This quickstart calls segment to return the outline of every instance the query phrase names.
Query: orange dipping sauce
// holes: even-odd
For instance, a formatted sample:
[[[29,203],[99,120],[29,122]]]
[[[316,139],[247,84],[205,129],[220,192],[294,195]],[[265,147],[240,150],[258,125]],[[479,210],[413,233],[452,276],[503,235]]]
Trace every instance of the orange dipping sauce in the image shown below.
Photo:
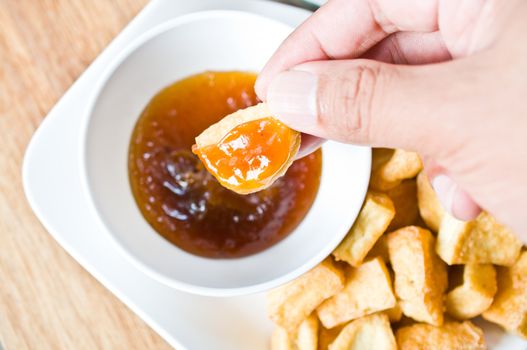
[[[230,188],[235,188],[244,191],[259,188],[270,177],[279,172],[282,167],[289,157],[291,140],[293,136],[289,128],[276,119],[270,117],[245,123],[234,128],[217,144],[201,148],[193,147],[193,153],[197,154],[211,173],[222,183],[228,184]]]
[[[211,175],[191,150],[195,137],[208,127],[234,111],[254,105],[259,102],[253,90],[256,74],[242,72],[206,72],[183,79],[164,89],[154,96],[142,113],[137,122],[132,135],[129,150],[128,166],[131,188],[138,207],[147,222],[163,237],[180,248],[193,254],[213,258],[235,258],[260,252],[278,242],[292,232],[308,212],[317,194],[321,172],[322,153],[318,151],[293,163],[286,174],[265,190],[246,195],[241,195],[225,188]],[[224,143],[230,145],[232,153],[236,154],[234,143],[245,135],[251,135],[245,142],[256,142],[260,132],[265,133],[275,129],[277,121],[265,118],[254,124],[241,125],[224,138]],[[218,163],[222,176],[229,179],[234,173],[229,164],[219,161],[224,151],[211,149],[205,154],[210,164]],[[279,131],[263,154],[273,157],[272,153],[276,146],[286,141]],[[265,159],[253,160],[254,167],[263,174],[267,171],[273,171],[274,164],[264,165]],[[252,169],[240,168],[241,178],[250,178]]]

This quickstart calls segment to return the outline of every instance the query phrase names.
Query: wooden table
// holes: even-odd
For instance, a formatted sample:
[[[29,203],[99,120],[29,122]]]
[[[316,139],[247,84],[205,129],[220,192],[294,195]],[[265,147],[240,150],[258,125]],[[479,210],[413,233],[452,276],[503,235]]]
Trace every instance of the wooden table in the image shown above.
[[[91,276],[62,249],[43,228],[30,209],[24,196],[21,181],[21,163],[27,143],[42,119],[73,82],[108,43],[145,4],[146,0],[0,0],[0,261],[0,348],[11,349],[165,349],[170,347],[142,321]]]

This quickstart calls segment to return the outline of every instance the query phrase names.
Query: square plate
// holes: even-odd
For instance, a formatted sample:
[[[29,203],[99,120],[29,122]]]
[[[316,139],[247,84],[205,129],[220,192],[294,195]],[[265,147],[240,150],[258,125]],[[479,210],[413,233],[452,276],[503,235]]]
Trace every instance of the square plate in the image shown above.
[[[85,97],[93,88],[104,69],[115,56],[134,39],[147,30],[169,19],[185,14],[204,10],[227,9],[251,12],[275,19],[294,27],[301,23],[310,13],[304,10],[268,1],[246,0],[153,0],[141,12],[113,41],[73,85],[51,111],[33,137],[27,149],[23,167],[24,188],[31,206],[40,220],[53,237],[84,267],[173,346],[179,349],[215,349],[219,350],[248,349],[267,349],[272,324],[266,319],[264,295],[260,294],[245,297],[223,298],[201,297],[174,290],[150,278],[134,267],[118,250],[109,238],[105,228],[89,208],[89,202],[82,190],[78,165],[80,122],[85,109]],[[487,340],[491,349],[527,349],[527,342],[513,336],[506,336],[495,326],[484,324]]]

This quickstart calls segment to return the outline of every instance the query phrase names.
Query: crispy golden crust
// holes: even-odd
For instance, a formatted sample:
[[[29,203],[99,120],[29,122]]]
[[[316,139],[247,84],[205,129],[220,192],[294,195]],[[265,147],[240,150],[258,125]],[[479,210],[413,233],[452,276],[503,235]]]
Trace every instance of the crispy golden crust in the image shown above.
[[[312,313],[308,318],[301,323],[297,332],[295,342],[297,350],[317,350],[318,344],[319,322],[317,317],[315,313]]]
[[[271,336],[271,347],[270,345],[271,350],[294,350],[294,345],[292,340],[288,332],[283,328],[279,326],[275,326]]]
[[[337,337],[329,347],[329,350],[396,350],[397,347],[394,335],[389,323],[388,316],[382,313],[377,313],[354,320],[344,327]]]
[[[414,224],[418,217],[419,213],[417,201],[417,185],[415,179],[409,179],[404,181],[400,184],[386,192],[392,201],[395,208],[395,215],[388,228],[386,230],[390,232],[397,229]]]
[[[235,127],[248,122],[273,116],[266,103],[261,103],[235,112],[225,117],[218,122],[210,126],[195,138],[196,145],[198,149],[211,145],[217,144]],[[233,187],[226,183],[222,183],[222,185],[240,194],[247,194],[260,191],[272,185],[276,180],[284,175],[295,159],[301,144],[301,135],[298,131],[291,130],[293,136],[289,151],[289,155],[286,161],[274,175],[263,181],[261,187],[248,189],[241,189],[238,187]]]
[[[521,241],[509,230],[505,227],[496,222],[494,218],[487,213],[483,211],[475,221],[466,222],[458,220],[447,214],[444,215],[437,238],[437,243],[436,250],[443,260],[449,264],[460,264],[477,263],[481,264],[490,263],[505,266],[511,266],[516,260],[520,252],[522,245]]]
[[[395,274],[395,292],[403,312],[407,316],[419,321],[425,322],[435,325],[441,325],[443,321],[443,294],[447,286],[447,274],[445,264],[439,259],[434,250],[435,239],[428,230],[414,226],[409,226],[388,234],[388,247],[390,262]]]
[[[353,226],[350,230],[347,235],[333,253],[336,260],[340,260],[348,262],[351,266],[359,266],[367,254],[374,245],[377,240],[385,231],[395,214],[395,210],[392,201],[387,195],[373,192],[368,192],[363,206]]]
[[[417,153],[406,151],[400,149],[392,150],[379,148],[381,149],[373,149],[372,172],[370,183],[370,187],[376,190],[385,191],[395,187],[403,180],[415,177],[422,170],[422,163]]]
[[[446,298],[446,309],[448,314],[453,317],[461,320],[471,318],[479,315],[489,307],[497,290],[496,271],[493,265],[489,264],[469,264],[464,266],[463,273],[463,283],[449,292]]]
[[[271,336],[271,350],[317,350],[318,344],[319,322],[315,314],[312,314],[301,323],[296,332],[290,333],[282,327],[276,325]]]
[[[514,265],[508,268],[502,267],[498,268],[497,274],[498,286],[498,291],[491,306],[482,314],[484,318],[499,325],[508,331],[527,338],[527,251],[523,251]]]
[[[410,326],[399,328],[396,333],[396,339],[399,350],[484,350],[486,347],[483,336],[483,331],[470,322],[467,321],[463,322],[447,322],[442,326],[438,327],[426,324],[415,324]]]
[[[285,285],[270,291],[267,296],[268,311],[270,319],[291,333],[296,332],[298,327],[323,301],[339,292],[343,288],[345,279],[344,272],[333,263],[331,259],[326,259],[316,267],[302,276],[291,282]]]
[[[418,206],[421,217],[429,228],[434,232],[438,232],[441,222],[445,212],[439,200],[426,175],[424,172],[420,172],[417,178],[417,194]]]
[[[343,323],[363,316],[394,307],[396,302],[389,273],[383,261],[379,257],[364,263],[359,268],[350,268],[348,272],[345,287],[338,293],[320,305],[317,309],[318,316],[324,327],[331,328],[339,325]]]

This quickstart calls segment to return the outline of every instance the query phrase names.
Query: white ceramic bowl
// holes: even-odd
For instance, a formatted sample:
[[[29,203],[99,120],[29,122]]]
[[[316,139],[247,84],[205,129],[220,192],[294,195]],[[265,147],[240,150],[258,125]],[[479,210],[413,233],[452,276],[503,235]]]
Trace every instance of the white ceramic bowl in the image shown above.
[[[291,28],[272,20],[252,14],[232,11],[212,11],[196,13],[175,19],[155,28],[139,38],[107,69],[91,99],[86,113],[80,155],[83,181],[97,213],[120,248],[131,261],[148,274],[169,286],[192,293],[217,296],[241,295],[270,289],[291,280],[313,267],[327,256],[338,244],[354,221],[363,201],[368,185],[371,161],[371,149],[329,142],[323,147],[323,167],[320,188],[314,204],[303,222],[286,238],[274,246],[255,255],[236,259],[208,259],[190,254],[171,244],[155,232],[142,216],[132,196],[127,174],[127,153],[132,130],[139,115],[150,99],[162,88],[184,77],[207,70],[240,70],[259,71],[284,38],[290,33]]]

